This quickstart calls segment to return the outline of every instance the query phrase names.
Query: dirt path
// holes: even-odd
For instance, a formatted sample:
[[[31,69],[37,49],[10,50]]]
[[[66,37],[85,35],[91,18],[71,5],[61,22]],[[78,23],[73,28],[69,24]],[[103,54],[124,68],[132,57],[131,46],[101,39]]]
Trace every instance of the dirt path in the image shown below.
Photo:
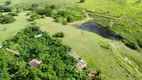
[[[80,21],[76,21],[68,24],[71,25],[77,25],[75,24],[80,25],[81,25],[86,22],[89,21],[93,20],[95,18],[91,18],[88,13],[84,10],[83,11],[86,17],[86,19]]]

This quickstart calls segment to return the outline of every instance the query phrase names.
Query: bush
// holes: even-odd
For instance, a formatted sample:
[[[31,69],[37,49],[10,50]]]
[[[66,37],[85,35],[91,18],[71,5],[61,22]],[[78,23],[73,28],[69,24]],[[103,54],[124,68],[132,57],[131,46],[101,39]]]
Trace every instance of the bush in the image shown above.
[[[29,12],[25,15],[28,16],[32,14]]]
[[[1,18],[0,23],[5,24],[7,24],[12,23],[16,21],[17,20],[10,15],[6,15],[2,17]]]
[[[34,21],[29,24],[34,25],[38,24]]]
[[[18,14],[16,13],[10,12],[12,13],[8,13],[8,15],[13,16],[18,16]]]
[[[46,18],[46,16],[44,15],[42,15],[41,18]]]
[[[3,5],[0,5],[0,12],[11,12],[13,10],[9,7],[7,7]]]
[[[9,0],[5,2],[5,4],[6,6],[11,4],[11,1]]]
[[[52,17],[57,13],[57,11],[50,8],[46,8],[44,9],[40,9],[36,10],[36,13],[40,15],[44,15]]]
[[[69,23],[67,21],[63,21],[63,25],[67,25]]]
[[[138,43],[141,48],[142,48],[142,38],[138,40]]]
[[[13,10],[9,7],[5,7],[4,10],[4,12],[11,12]]]
[[[37,14],[33,14],[29,17],[35,19],[40,19],[41,17],[41,16]]]
[[[58,11],[58,12],[54,17],[55,19],[62,18],[60,20],[62,21],[60,22],[65,22],[66,19],[66,22],[70,22],[68,23],[75,21],[81,20],[84,19],[85,16],[84,15],[79,9],[75,10],[77,9],[66,9],[68,10],[64,10]]]
[[[40,15],[36,14],[32,14],[28,20],[29,21],[34,21],[36,19],[40,19],[42,17]]]
[[[58,32],[54,34],[53,37],[58,37],[62,38],[66,35],[62,32]]]
[[[38,4],[34,3],[36,4],[32,4],[31,6],[32,8],[36,8],[40,5]]]
[[[85,2],[85,0],[80,0],[81,3]]]
[[[30,22],[35,20],[33,18],[29,18],[28,20],[27,18],[27,21],[31,21]]]
[[[57,7],[55,5],[51,5],[50,7],[51,9],[55,9]]]
[[[125,43],[127,46],[133,49],[138,49],[138,48],[137,44],[132,42]]]
[[[36,13],[40,15],[44,15],[52,17],[55,19],[55,22],[63,23],[65,26],[69,21],[69,23],[75,21],[81,20],[85,18],[85,16],[81,9],[75,8],[76,9],[72,8],[65,8],[64,10],[60,10],[56,9],[56,7],[57,6],[53,5],[52,6],[44,8],[45,9],[40,9],[36,10]]]

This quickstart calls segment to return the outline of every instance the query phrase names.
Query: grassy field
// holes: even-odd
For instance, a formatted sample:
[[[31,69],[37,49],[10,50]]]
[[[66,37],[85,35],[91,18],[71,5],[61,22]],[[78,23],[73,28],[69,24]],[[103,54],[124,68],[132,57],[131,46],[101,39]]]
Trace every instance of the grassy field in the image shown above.
[[[51,34],[53,34],[57,32],[62,31],[67,35],[63,39],[64,43],[72,47],[75,52],[88,63],[88,67],[93,70],[101,70],[102,75],[104,78],[104,80],[141,80],[142,78],[142,59],[141,61],[142,56],[141,53],[131,49],[125,46],[122,42],[116,41],[111,40],[103,38],[96,34],[85,31],[80,30],[68,25],[63,25],[53,22],[53,18],[47,18],[43,19],[40,19],[35,21],[39,27],[40,26],[41,26],[41,30],[49,32]],[[84,3],[79,3],[78,4],[79,0],[53,0],[55,1],[47,0],[36,0],[38,1],[32,0],[21,0],[23,1],[16,0],[12,0],[12,5],[28,6],[32,4],[32,3],[36,3],[43,4],[44,6],[50,2],[50,6],[52,4],[67,6],[73,6],[77,4],[81,7],[85,8],[98,14],[119,18],[122,13],[127,18],[126,22],[130,20],[132,20],[130,18],[135,21],[141,24],[141,20],[142,16],[139,16],[141,11],[141,4],[135,5],[131,5],[137,0],[127,0],[127,3],[124,5],[116,3],[119,1],[126,1],[124,0],[116,0],[118,1],[108,0],[88,0]],[[6,39],[12,37],[13,34],[29,25],[29,22],[25,21],[30,17],[26,16],[26,12],[21,12],[17,18],[17,21],[11,24],[1,25],[0,23],[0,35],[1,33],[0,39],[0,43]],[[116,26],[112,26],[111,30],[118,31],[122,31],[123,35],[129,37],[130,34],[124,34],[126,28],[126,31],[130,31],[131,35],[136,36],[132,34],[134,33],[137,34],[137,30],[141,30],[140,26],[134,28],[129,26],[122,28]],[[94,21],[105,26],[108,26],[109,22],[113,19],[97,16],[93,16],[97,19]],[[5,27],[6,27],[6,31],[3,31]],[[108,11],[110,13],[105,13]],[[135,18],[135,17],[139,17],[140,18]],[[5,0],[1,0],[2,2]],[[25,3],[23,4],[21,5],[21,3]],[[112,7],[110,7],[110,3]],[[138,14],[139,12],[139,15],[135,15]],[[138,34],[141,35],[141,33]]]
[[[85,31],[82,31],[71,26],[66,25],[65,27],[64,25],[57,23],[53,22],[53,19],[51,18],[47,18],[43,19],[40,19],[35,21],[39,27],[40,26],[41,26],[41,30],[49,32],[51,34],[53,34],[57,32],[62,31],[66,34],[65,38],[63,38],[64,43],[72,47],[73,48],[72,50],[76,52],[82,58],[88,63],[88,67],[93,70],[101,70],[102,74],[103,77],[107,80],[113,79],[122,80],[129,80],[134,78],[135,77],[136,79],[140,79],[142,76],[141,72],[140,72],[142,64],[141,59],[142,56],[136,51],[130,49],[125,46],[122,42],[109,40],[101,37],[99,35]],[[0,35],[1,33],[0,40],[1,38],[0,42],[10,37],[12,37],[12,35],[29,24],[26,20],[28,17],[29,16],[25,16],[26,12],[21,12],[18,17],[15,17],[18,19],[15,23],[11,24],[1,25],[1,28]],[[131,62],[132,63],[128,63],[127,61],[125,61],[126,56]],[[6,27],[6,31],[3,31],[3,28]],[[139,65],[137,64],[140,63]],[[135,58],[136,57],[138,58]]]
[[[30,7],[33,3],[40,4],[38,5],[43,6],[52,5],[52,4],[66,7],[76,6],[76,4],[80,1],[78,0],[35,0],[37,1],[33,0],[20,0],[22,1],[18,0],[10,0],[12,1],[12,5],[10,6],[17,6],[26,7],[24,8]],[[5,0],[1,0],[0,2],[3,2],[7,0]]]
[[[138,43],[138,39],[139,41],[142,37],[142,23],[141,25],[142,21],[141,19],[142,17],[141,13],[142,11],[142,4],[140,1],[138,4],[138,0],[113,0],[115,1],[105,0],[106,1],[102,0],[88,0],[85,2],[78,5],[81,7],[87,9],[87,10],[92,12],[92,17],[94,17],[95,21],[95,23],[97,23],[115,32],[121,33],[120,34],[123,38],[127,40],[126,42],[126,44],[128,40],[128,43],[131,42],[137,45]],[[141,49],[138,50],[142,51]]]
[[[141,59],[142,56],[136,51],[134,51],[126,47],[122,42],[109,40],[101,37],[96,34],[90,33],[91,32],[82,31],[70,26],[64,26],[60,24],[56,23],[50,22],[52,20],[49,20],[49,22],[41,27],[41,31],[42,30],[49,32],[51,34],[53,34],[57,32],[62,31],[66,34],[65,38],[63,39],[65,43],[71,46],[75,52],[81,56],[81,58],[85,59],[87,61],[88,65],[88,67],[94,70],[99,69],[102,71],[102,75],[108,80],[112,79],[113,80],[128,80],[133,79],[134,75],[136,78],[136,79],[140,79],[142,76],[141,72],[137,69],[139,69],[137,64],[133,59],[135,59],[136,55],[138,57],[140,57],[136,60],[140,63],[142,63],[140,59]],[[125,59],[127,56],[129,60],[130,58],[131,63],[130,64],[126,61],[125,63]],[[42,22],[42,20],[38,20],[37,23],[40,22]],[[105,47],[107,48],[104,48]]]
[[[142,2],[137,0],[104,0],[87,0],[83,3],[79,3],[80,0],[45,0],[25,0],[20,0],[22,1],[16,0],[11,0],[12,2],[12,4],[10,6],[29,8],[34,3],[39,4],[39,6],[44,7],[42,6],[52,5],[56,5],[64,7],[77,7],[83,8],[87,10],[92,12],[92,17],[96,18],[95,19],[95,23],[99,24],[113,31],[118,33],[124,38],[124,42],[127,44],[129,44],[133,43],[137,49],[138,50],[142,52],[142,50],[139,46],[139,42],[137,41],[140,41],[142,37],[142,19],[141,21],[142,15],[141,16],[142,8]],[[5,0],[1,0],[1,2],[7,1]]]
[[[6,39],[10,37],[14,34],[21,29],[25,28],[26,25],[28,25],[28,22],[25,20],[29,17],[24,15],[26,15],[26,13],[24,12],[21,13],[20,12],[18,17],[14,17],[18,20],[17,21],[11,24],[0,24],[0,35],[1,33],[0,39],[0,43]],[[6,30],[3,29],[6,28]]]

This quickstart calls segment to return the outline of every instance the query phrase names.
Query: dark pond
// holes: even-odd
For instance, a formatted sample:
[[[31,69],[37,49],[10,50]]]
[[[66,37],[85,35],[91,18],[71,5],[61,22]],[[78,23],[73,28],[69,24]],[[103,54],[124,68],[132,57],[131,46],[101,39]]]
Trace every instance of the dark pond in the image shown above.
[[[84,30],[95,33],[105,38],[119,40],[117,39],[121,39],[121,37],[120,37],[118,32],[113,32],[108,29],[105,28],[101,26],[94,23],[94,22],[90,22],[79,26],[76,27],[82,30]]]

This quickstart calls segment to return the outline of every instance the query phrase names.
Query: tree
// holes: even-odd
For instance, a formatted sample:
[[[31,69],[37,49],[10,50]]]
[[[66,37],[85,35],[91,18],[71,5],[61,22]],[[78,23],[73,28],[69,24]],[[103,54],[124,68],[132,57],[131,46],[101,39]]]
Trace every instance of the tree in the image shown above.
[[[138,41],[140,47],[142,48],[142,39],[141,37]]]
[[[5,2],[5,4],[6,6],[11,4],[11,1],[9,0]]]
[[[53,35],[55,37],[61,37],[62,38],[66,35],[62,32],[58,32]]]
[[[85,0],[80,0],[81,3],[85,2]]]
[[[32,4],[31,8],[32,6],[32,8],[36,8],[40,5],[38,4]]]
[[[51,9],[55,9],[57,7],[55,5],[51,5],[50,7]]]
[[[9,12],[11,13],[8,13],[8,15],[13,16],[18,16],[18,14],[13,12]]]
[[[9,15],[5,15],[3,18],[3,19],[0,23],[5,24],[14,23],[12,22],[16,21],[16,19]]]
[[[11,12],[13,10],[11,8],[3,5],[0,5],[0,12]]]

